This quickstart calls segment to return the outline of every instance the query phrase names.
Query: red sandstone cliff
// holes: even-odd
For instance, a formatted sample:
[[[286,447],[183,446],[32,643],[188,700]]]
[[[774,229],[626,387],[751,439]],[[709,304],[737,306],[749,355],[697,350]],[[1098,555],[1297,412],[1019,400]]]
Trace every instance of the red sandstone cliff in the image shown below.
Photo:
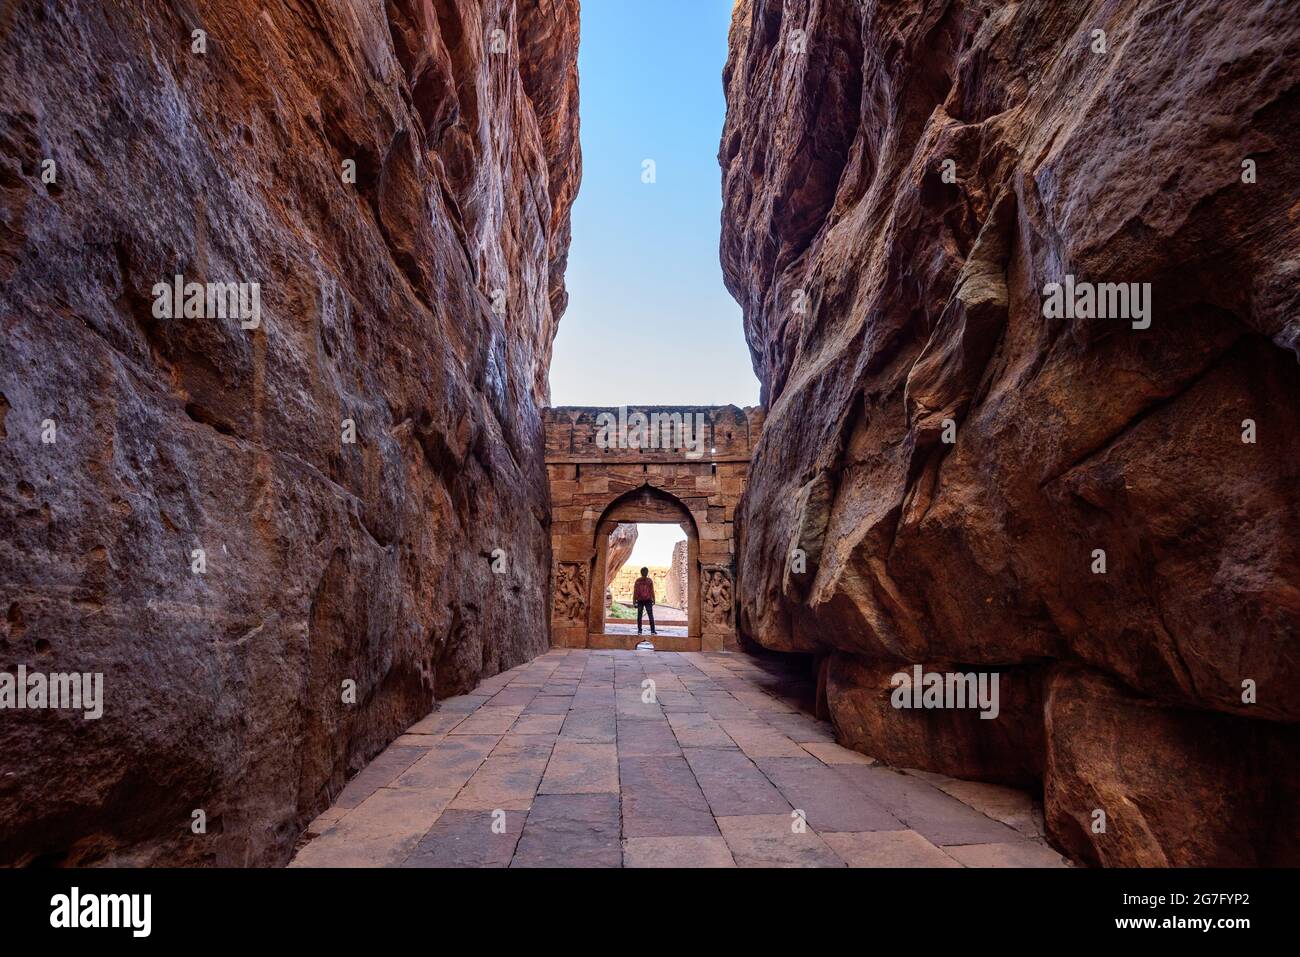
[[[269,864],[287,860],[299,831],[370,757],[441,698],[546,650],[550,545],[540,416],[552,339],[565,302],[563,274],[580,163],[577,139],[577,0],[201,1],[11,3],[0,16],[0,451],[0,667],[104,673],[105,709],[97,722],[61,710],[0,715],[0,862]],[[152,286],[179,273],[189,282],[260,282],[261,324],[247,330],[229,319],[154,319]],[[205,812],[206,834],[191,833],[193,811]],[[193,550],[204,550],[206,573],[192,572]],[[56,442],[42,444],[44,421],[54,421]],[[194,53],[194,30],[206,32],[206,52]],[[56,161],[54,182],[42,180],[45,158]],[[343,702],[344,682],[355,681],[355,704]]]
[[[610,535],[606,563],[605,592],[606,608],[610,599],[610,587],[613,580],[630,556],[638,537],[638,526],[634,523],[619,523]]]
[[[1077,858],[1110,864],[1300,864],[1300,324],[1300,8],[1266,0],[1061,4],[902,0],[739,0],[724,79],[729,109],[721,147],[725,201],[721,259],[737,300],[769,413],[738,517],[739,600],[744,631],[767,648],[816,652],[841,739],[893,763],[994,780],[1043,781],[1050,837]],[[981,722],[971,712],[898,710],[889,705],[890,675],[915,662],[932,669],[1002,669],[1002,717]],[[1044,318],[1044,287],[1070,274],[1085,282],[1151,283],[1151,327],[1115,318]],[[807,555],[802,573],[787,558],[796,547]],[[1094,573],[1094,550],[1105,551],[1106,572]]]

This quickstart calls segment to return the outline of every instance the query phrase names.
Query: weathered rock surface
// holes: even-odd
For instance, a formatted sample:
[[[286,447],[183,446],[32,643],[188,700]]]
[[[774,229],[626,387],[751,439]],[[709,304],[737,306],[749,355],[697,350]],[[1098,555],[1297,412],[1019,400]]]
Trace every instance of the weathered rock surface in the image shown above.
[[[1072,663],[1089,682],[1042,711],[1050,836],[1079,857],[1111,863],[1203,863],[1236,859],[1300,862],[1294,849],[1268,850],[1277,804],[1255,803],[1233,836],[1205,822],[1216,810],[1197,795],[1257,786],[1263,773],[1294,802],[1298,748],[1278,748],[1277,767],[1251,776],[1228,754],[1257,752],[1256,740],[1294,739],[1300,715],[1300,267],[1296,185],[1300,178],[1300,13],[1294,5],[1228,0],[1178,3],[1017,4],[907,0],[739,0],[733,20],[722,153],[725,203],[722,256],[729,287],[739,301],[768,416],[737,517],[739,602],[744,633],[768,648],[858,659],[835,667],[829,704],[842,733],[889,761],[996,780],[1008,772],[1000,747],[940,747],[952,720],[930,716],[925,747],[913,715],[862,707],[859,693],[896,664],[951,662],[994,668]],[[1150,328],[1124,318],[1045,318],[1045,287],[1070,275],[1085,283],[1150,283]],[[1082,719],[1094,681],[1134,696],[1112,723],[1141,754],[1141,768],[1115,768],[1103,730]],[[1096,790],[1110,799],[1110,840],[1066,823],[1089,820]],[[1201,753],[1188,737],[1203,736],[1213,754],[1184,789],[1186,763]],[[1163,802],[1162,821],[1136,821],[1140,801]],[[1106,572],[1094,574],[1095,550],[1105,550]],[[1175,838],[1176,821],[1199,837]]]
[[[1066,666],[1055,669],[1046,686],[1046,727],[1049,747],[1045,799],[1048,827],[1063,848],[1080,859],[1107,865],[1146,866],[1287,866],[1300,860],[1300,766],[1296,759],[1300,736],[1292,725],[1165,707],[1099,674]],[[1093,830],[1104,819],[1104,833]]]
[[[607,607],[611,597],[611,584],[630,556],[639,535],[636,523],[619,523],[609,537],[605,583],[605,593]]]
[[[976,706],[959,709],[895,708],[891,701],[896,689],[894,675],[913,673],[896,663],[871,662],[852,655],[834,653],[827,662],[826,697],[841,743],[869,755],[888,754],[891,761],[905,767],[937,769],[957,777],[980,778],[1004,784],[1030,786],[1042,780],[1045,759],[1041,669],[1033,666],[998,669],[996,709],[985,709],[996,717],[984,718]],[[947,662],[921,662],[925,673],[988,674],[990,668]]]
[[[669,574],[667,579],[664,600],[667,605],[684,610],[688,608],[689,594],[689,572],[688,568],[689,554],[688,540],[684,539],[674,543]]]
[[[0,862],[269,864],[286,861],[304,824],[338,794],[348,776],[441,698],[544,651],[548,637],[549,511],[541,422],[552,337],[563,306],[570,205],[577,187],[577,0],[414,0],[173,4],[137,1],[10,4],[0,30],[0,328],[0,668],[103,673],[105,706],[97,722],[66,711],[0,712]],[[260,282],[260,322],[255,329],[221,318],[155,319],[152,287],[178,273],[193,282]],[[191,833],[192,811],[205,811],[207,834]],[[206,53],[192,52],[193,30],[206,31]],[[194,549],[204,550],[206,572],[191,572]],[[57,179],[43,183],[43,160],[57,163]],[[41,443],[46,419],[57,429],[55,443]],[[346,681],[355,682],[355,705],[341,701]]]

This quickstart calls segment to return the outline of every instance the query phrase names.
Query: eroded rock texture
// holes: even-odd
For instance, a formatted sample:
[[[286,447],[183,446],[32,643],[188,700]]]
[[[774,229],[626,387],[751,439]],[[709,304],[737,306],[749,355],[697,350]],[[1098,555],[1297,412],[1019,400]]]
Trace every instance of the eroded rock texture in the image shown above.
[[[664,603],[676,608],[685,610],[688,606],[689,596],[689,542],[684,539],[675,543],[673,547],[670,568],[666,584]]]
[[[609,537],[605,581],[605,596],[607,608],[611,598],[611,583],[631,554],[638,536],[638,526],[634,523],[618,523]]]
[[[105,716],[92,722],[65,711],[0,713],[0,862],[265,864],[286,861],[299,832],[369,758],[441,698],[543,651],[548,645],[549,508],[540,418],[552,339],[563,307],[570,204],[577,187],[577,0],[338,0],[181,3],[84,1],[9,3],[0,18],[0,327],[0,667],[104,673]],[[261,322],[154,318],[151,287],[178,274],[193,282],[260,282]],[[193,810],[206,812],[207,835],[191,833]],[[204,550],[206,573],[192,573],[193,550]],[[193,52],[193,30],[206,31],[206,53]],[[44,159],[57,163],[57,179],[42,182]],[[57,442],[42,444],[44,421],[55,423]],[[347,680],[356,682],[356,704],[342,702]]]
[[[897,0],[740,0],[733,21],[723,142],[725,275],[740,304],[768,415],[738,519],[739,601],[744,632],[768,648],[821,654],[822,683],[842,737],[884,759],[974,777],[1017,779],[1041,764],[1052,838],[1079,858],[1110,863],[1300,862],[1296,845],[1273,838],[1297,827],[1300,696],[1300,270],[1297,184],[1300,180],[1300,9],[1264,0],[1063,4]],[[903,712],[888,706],[889,674],[899,665],[1005,669],[1040,686],[1020,689],[1000,720],[966,723],[946,712]],[[1070,275],[1082,282],[1151,283],[1151,327],[1122,318],[1044,318],[1044,288]],[[1245,790],[1252,798],[1230,810],[1208,796]],[[1107,811],[1107,833],[1093,832],[1094,809]],[[1258,701],[1243,703],[1243,682],[1254,682]],[[1105,550],[1106,572],[1094,574],[1095,550]]]

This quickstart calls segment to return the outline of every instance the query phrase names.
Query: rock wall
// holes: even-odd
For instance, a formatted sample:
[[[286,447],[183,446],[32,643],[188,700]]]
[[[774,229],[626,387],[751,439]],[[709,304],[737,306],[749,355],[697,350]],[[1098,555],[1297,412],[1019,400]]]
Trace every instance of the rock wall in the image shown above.
[[[668,585],[670,570],[668,566],[629,566],[621,569],[611,582],[610,588],[616,599],[627,606],[634,606],[633,591],[636,582],[640,577],[640,567],[646,567],[655,589],[656,604],[662,604]]]
[[[670,569],[666,583],[664,604],[686,611],[689,593],[688,554],[688,542],[684,539],[674,544]]]
[[[768,415],[737,516],[741,629],[767,648],[818,654],[828,705],[843,739],[887,761],[988,780],[1042,780],[1050,837],[1079,859],[1110,864],[1299,864],[1300,682],[1300,242],[1300,8],[1258,0],[1057,4],[911,0],[739,0],[725,69],[723,264],[729,287],[739,303]],[[891,674],[917,663],[932,671],[999,671],[1006,700],[999,720],[891,707]],[[1105,309],[1054,310],[1049,283],[1149,283],[1148,311],[1107,297]]]
[[[639,534],[637,525],[633,523],[619,523],[609,537],[605,583],[605,597],[607,609],[612,598],[611,584],[630,556]]]
[[[570,206],[580,177],[576,105],[577,0],[203,0],[195,1],[11,3],[0,16],[0,412],[0,669],[103,673],[103,718],[62,710],[0,712],[0,862],[247,865],[285,862],[301,829],[366,761],[435,703],[548,647],[549,509],[541,421],[551,344],[563,307]],[[162,319],[154,287],[180,274],[189,283],[259,283],[259,312]]]

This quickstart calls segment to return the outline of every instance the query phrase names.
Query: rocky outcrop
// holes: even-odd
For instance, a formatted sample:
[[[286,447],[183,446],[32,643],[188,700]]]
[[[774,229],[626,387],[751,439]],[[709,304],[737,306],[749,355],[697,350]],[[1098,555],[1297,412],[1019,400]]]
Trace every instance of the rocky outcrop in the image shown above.
[[[722,258],[729,287],[738,300],[768,415],[738,514],[738,588],[743,632],[767,648],[817,653],[830,710],[845,740],[888,761],[989,780],[1019,779],[1041,765],[1050,837],[1077,858],[1111,864],[1300,863],[1295,843],[1275,841],[1278,828],[1295,827],[1300,709],[1300,339],[1296,209],[1300,132],[1300,17],[1293,6],[1259,2],[1028,4],[907,0],[739,0],[727,69]],[[995,720],[967,720],[944,711],[892,708],[890,676],[913,666],[1007,671],[1018,702]],[[1209,794],[1253,793],[1228,825]]]
[[[689,558],[689,543],[686,538],[674,543],[669,573],[666,582],[664,604],[686,611],[688,606],[689,584],[688,562]]]
[[[909,768],[942,768],[944,773],[957,777],[976,778],[1027,788],[1041,782],[1045,762],[1042,668],[1032,666],[1006,668],[943,662],[921,662],[923,673],[997,674],[996,713],[984,718],[979,707],[932,709],[900,709],[893,706],[894,676],[900,672],[899,662],[871,661],[855,655],[835,653],[826,660],[826,700],[842,744],[870,754],[888,754],[891,763]]]
[[[607,608],[612,598],[611,589],[612,582],[631,554],[638,536],[638,529],[636,523],[619,523],[609,535],[605,583],[605,598]]]
[[[579,181],[576,100],[577,0],[418,0],[169,4],[148,0],[108,3],[12,4],[0,19],[0,326],[0,668],[103,674],[103,717],[90,721],[69,710],[0,711],[0,863],[271,864],[287,860],[297,836],[360,766],[441,698],[544,651],[548,637],[549,507],[540,416],[552,339],[563,307],[570,206]],[[186,283],[242,283],[247,309],[234,319],[203,298],[169,319],[166,286],[179,274]]]
[[[1046,683],[1046,734],[1049,741],[1045,811],[1048,828],[1060,847],[1079,859],[1096,864],[1132,866],[1294,866],[1300,857],[1300,771],[1293,725],[1220,715],[1207,710],[1168,707],[1133,691],[1094,670],[1057,666]]]

